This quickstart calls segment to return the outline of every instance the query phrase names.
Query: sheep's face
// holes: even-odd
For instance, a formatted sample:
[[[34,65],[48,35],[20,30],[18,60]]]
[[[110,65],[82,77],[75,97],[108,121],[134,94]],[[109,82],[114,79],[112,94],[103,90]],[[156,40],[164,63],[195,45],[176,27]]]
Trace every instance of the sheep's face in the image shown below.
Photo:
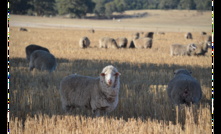
[[[177,76],[175,75],[182,74],[191,75],[192,73],[192,72],[185,69],[178,69],[174,71],[174,75]]]
[[[190,51],[195,51],[197,47],[195,44],[189,44],[189,47]]]
[[[118,75],[122,75],[117,71],[116,67],[115,69],[112,65],[105,67],[100,75],[102,78],[103,80],[104,78],[105,83],[110,87],[111,87],[115,86],[117,78],[120,76]]]

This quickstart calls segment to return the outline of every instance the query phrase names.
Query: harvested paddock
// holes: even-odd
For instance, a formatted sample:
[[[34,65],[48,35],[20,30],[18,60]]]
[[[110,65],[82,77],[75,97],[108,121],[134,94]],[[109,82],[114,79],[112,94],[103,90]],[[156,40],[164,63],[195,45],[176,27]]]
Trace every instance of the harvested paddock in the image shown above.
[[[165,35],[154,35],[153,46],[151,49],[100,49],[97,47],[99,38],[106,36],[114,38],[121,37],[130,37],[134,30],[124,30],[117,31],[106,29],[96,29],[96,32],[92,34],[87,29],[73,28],[33,28],[29,27],[30,32],[19,32],[17,27],[11,26],[10,43],[10,124],[10,133],[22,133],[26,134],[35,133],[52,133],[56,134],[60,133],[90,133],[94,134],[113,133],[151,133],[155,134],[162,133],[170,134],[181,133],[211,133],[211,56],[211,52],[206,53],[206,55],[201,57],[190,57],[186,56],[180,57],[170,57],[170,45],[176,43],[187,44],[198,41],[200,35],[200,31],[210,32],[211,26],[208,31],[203,29],[198,31],[191,31],[192,27],[188,29],[193,35],[193,41],[182,38],[186,31],[165,31]],[[121,72],[121,87],[119,95],[119,103],[115,110],[107,117],[92,118],[90,113],[85,110],[77,110],[69,115],[64,113],[61,107],[60,96],[58,91],[60,82],[63,77],[68,75],[74,73],[96,77],[102,68],[110,64],[116,66]],[[173,76],[172,71],[178,68],[186,68],[192,70],[195,76],[202,84],[203,95],[199,107],[193,106],[189,108],[185,107],[181,111],[169,103],[165,88],[169,81]],[[46,47],[56,56],[58,65],[53,74],[49,76],[43,72],[34,71],[28,74],[28,65],[25,55],[25,47],[31,43],[40,44],[46,44]],[[86,35],[91,41],[91,47],[87,49],[83,49],[79,48],[79,38]],[[189,12],[186,12],[186,17],[190,17]]]

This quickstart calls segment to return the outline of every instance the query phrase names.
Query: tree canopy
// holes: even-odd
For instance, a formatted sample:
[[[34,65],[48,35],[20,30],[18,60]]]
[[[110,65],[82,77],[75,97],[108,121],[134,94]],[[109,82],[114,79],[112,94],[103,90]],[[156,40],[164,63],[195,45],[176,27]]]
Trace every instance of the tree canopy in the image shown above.
[[[127,10],[151,9],[176,9],[199,10],[211,10],[211,0],[14,0],[10,2],[10,10],[12,14],[22,14],[42,16],[45,15],[64,15],[68,14],[72,17],[75,17],[80,18],[86,16],[87,13],[93,13],[98,17],[104,17],[111,18],[111,16],[113,12],[117,12],[121,13]]]

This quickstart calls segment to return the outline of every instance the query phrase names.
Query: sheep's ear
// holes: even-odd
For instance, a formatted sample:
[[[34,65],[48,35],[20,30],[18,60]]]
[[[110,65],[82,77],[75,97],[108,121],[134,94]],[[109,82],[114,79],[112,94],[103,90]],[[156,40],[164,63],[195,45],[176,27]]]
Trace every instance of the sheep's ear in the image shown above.
[[[118,72],[114,74],[117,76],[120,76],[122,74]]]
[[[105,76],[105,73],[102,73],[99,75],[104,76]]]

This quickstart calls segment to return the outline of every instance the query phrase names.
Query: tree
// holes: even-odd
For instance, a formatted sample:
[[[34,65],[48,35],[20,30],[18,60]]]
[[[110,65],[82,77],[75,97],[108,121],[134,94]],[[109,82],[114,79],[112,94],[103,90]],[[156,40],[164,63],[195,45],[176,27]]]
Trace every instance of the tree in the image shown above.
[[[105,4],[105,13],[106,17],[108,17],[110,19],[113,12],[116,11],[116,6],[114,2],[109,2]]]
[[[26,14],[28,10],[31,6],[28,2],[30,1],[27,0],[14,0],[10,1],[10,13],[15,14]]]
[[[178,9],[188,9],[188,10],[192,9],[196,9],[196,5],[194,1],[195,0],[180,0],[178,7]]]
[[[70,14],[72,18],[73,17],[81,18],[87,15],[85,14],[91,12],[92,12],[92,11],[94,7],[94,3],[90,0],[56,0],[56,8],[58,12],[59,16],[60,15]]]
[[[159,4],[159,8],[162,9],[176,9],[178,4],[179,4],[179,0],[161,0]]]
[[[31,11],[38,16],[49,15],[55,15],[56,13],[55,8],[54,10],[55,1],[53,0],[30,0],[29,3],[32,7],[31,6]]]
[[[94,0],[93,2],[97,3],[95,5],[94,12],[96,16],[100,17],[105,15],[105,0]]]

